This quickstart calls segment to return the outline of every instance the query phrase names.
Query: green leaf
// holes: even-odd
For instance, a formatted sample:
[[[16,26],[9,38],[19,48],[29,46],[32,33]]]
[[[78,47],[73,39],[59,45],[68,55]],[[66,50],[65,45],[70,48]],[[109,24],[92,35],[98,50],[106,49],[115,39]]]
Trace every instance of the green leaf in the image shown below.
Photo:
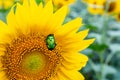
[[[37,5],[38,4],[44,0],[36,0]]]
[[[117,70],[113,67],[109,65],[103,64],[103,72],[104,75],[111,74],[116,74],[117,72]],[[101,67],[102,65],[101,64],[97,64],[93,66],[96,72],[101,72]]]
[[[95,51],[98,51],[99,52],[104,50],[108,48],[109,47],[105,44],[99,44],[95,43],[93,44],[89,47],[89,48]]]
[[[85,25],[85,27],[91,29],[89,30],[97,31],[99,29],[97,27],[89,24],[90,25]]]

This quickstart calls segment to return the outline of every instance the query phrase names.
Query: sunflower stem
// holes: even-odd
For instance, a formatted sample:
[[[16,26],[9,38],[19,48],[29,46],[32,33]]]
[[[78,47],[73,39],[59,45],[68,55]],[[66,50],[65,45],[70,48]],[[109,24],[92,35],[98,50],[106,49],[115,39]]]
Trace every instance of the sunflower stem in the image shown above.
[[[106,44],[107,37],[106,34],[107,36],[108,24],[108,12],[110,4],[110,2],[108,1],[106,1],[105,11],[103,17],[104,17],[104,21],[102,31],[102,43],[105,44]]]
[[[103,16],[104,17],[104,21],[102,31],[102,39],[101,37],[102,44],[106,44],[107,38],[108,22],[109,18],[108,15],[108,11],[110,4],[110,2],[108,1],[106,1],[105,12]],[[100,57],[101,69],[100,68],[101,72],[100,70],[100,76],[99,80],[104,80],[105,79],[104,70],[104,63],[105,65],[104,60],[104,54],[106,50],[105,48],[104,50],[100,52]]]
[[[103,55],[105,51],[105,50],[101,52],[100,55],[100,61],[101,65],[100,69],[101,67],[100,71],[102,72],[100,72],[100,76],[99,80],[104,80],[104,76],[105,78],[104,73],[104,55]]]

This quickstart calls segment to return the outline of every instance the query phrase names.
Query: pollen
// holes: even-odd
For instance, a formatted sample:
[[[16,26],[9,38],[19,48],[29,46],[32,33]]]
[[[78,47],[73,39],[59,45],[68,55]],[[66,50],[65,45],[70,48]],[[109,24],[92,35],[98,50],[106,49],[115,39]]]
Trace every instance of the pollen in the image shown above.
[[[5,50],[6,55],[4,55],[2,60],[3,68],[5,68],[5,70],[4,70],[9,80],[19,80],[17,79],[24,80],[49,80],[51,77],[52,76],[56,74],[56,70],[57,70],[59,65],[60,65],[62,61],[62,57],[59,50],[56,48],[53,50],[52,51],[48,49],[45,41],[46,37],[47,36],[37,35],[33,34],[35,35],[23,35],[19,36],[16,40],[15,38],[12,43],[7,45],[6,48],[6,52]]]

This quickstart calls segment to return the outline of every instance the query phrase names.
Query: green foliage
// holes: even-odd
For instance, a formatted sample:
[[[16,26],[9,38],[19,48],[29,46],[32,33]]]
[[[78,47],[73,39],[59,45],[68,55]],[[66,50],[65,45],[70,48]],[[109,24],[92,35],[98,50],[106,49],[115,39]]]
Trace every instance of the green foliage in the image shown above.
[[[99,44],[93,43],[95,44],[90,45],[90,47],[88,47],[95,51],[100,52],[108,48],[109,47],[105,44]]]
[[[37,5],[38,4],[44,1],[42,0],[36,0]]]
[[[113,14],[111,15],[96,15],[90,14],[87,10],[87,6],[86,4],[81,1],[83,0],[77,0],[75,4],[71,5],[70,8],[71,12],[70,12],[67,20],[72,19],[77,17],[81,17],[83,18],[83,22],[84,24],[82,28],[78,30],[80,31],[85,29],[88,28],[90,29],[89,36],[86,38],[91,38],[95,37],[96,39],[95,43],[88,47],[88,49],[84,50],[82,53],[86,54],[89,58],[89,60],[87,66],[83,69],[82,70],[83,75],[85,76],[86,80],[119,80],[120,78],[120,22],[119,22],[115,19]]]
[[[95,26],[91,25],[85,25],[85,27],[90,29],[92,31],[97,31],[99,29]]]

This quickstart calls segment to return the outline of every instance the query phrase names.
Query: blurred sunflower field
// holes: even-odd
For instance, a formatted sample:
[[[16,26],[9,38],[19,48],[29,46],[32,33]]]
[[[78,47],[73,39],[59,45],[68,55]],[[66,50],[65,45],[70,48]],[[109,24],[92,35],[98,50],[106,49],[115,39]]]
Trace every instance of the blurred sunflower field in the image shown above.
[[[44,79],[43,80],[120,80],[120,0],[52,0],[53,8],[53,13],[55,13],[64,6],[68,6],[69,8],[67,12],[67,16],[66,16],[64,21],[63,24],[65,24],[74,19],[78,18],[78,17],[82,18],[82,24],[80,23],[82,25],[78,30],[76,33],[86,30],[90,29],[89,30],[88,36],[84,39],[88,39],[95,38],[94,44],[93,41],[85,44],[87,48],[79,52],[85,55],[89,58],[87,62],[86,66],[80,70],[79,68],[79,72],[85,77],[83,78],[65,78],[63,77],[51,79]],[[22,4],[26,0],[0,0],[0,19],[4,22],[6,23],[7,22],[6,18],[8,15],[10,11],[12,6],[16,5],[17,3]],[[29,78],[25,79],[21,78],[22,79],[18,79],[15,77],[14,79],[10,77],[10,79],[2,78],[1,77],[1,72],[0,74],[0,80],[38,80],[38,78],[28,79]],[[49,0],[35,0],[38,5],[41,3],[45,6],[48,2],[49,4]],[[72,73],[66,72],[66,74],[71,76],[72,77],[76,76],[76,74]],[[56,45],[57,48],[56,44],[51,46],[53,47],[51,48],[50,49],[48,45],[48,49],[52,50]],[[82,34],[80,34],[84,36],[88,34],[86,32],[82,32]],[[82,45],[77,46],[78,48],[80,47],[84,47],[84,45],[80,44]],[[76,23],[75,23],[71,25],[76,25]],[[85,59],[81,57],[81,59],[79,60]],[[16,10],[17,10],[17,8],[13,8]],[[89,44],[91,46],[87,47]],[[67,66],[72,66],[68,64]],[[71,55],[69,56],[73,56],[75,55]],[[43,79],[42,78],[39,79],[41,80]],[[72,33],[72,30],[71,32],[68,33]],[[78,38],[80,39],[79,35]],[[70,47],[73,46],[72,44]],[[35,13],[34,13],[35,15],[37,14]],[[55,22],[51,23],[54,24],[54,23]],[[2,27],[1,24],[0,27]],[[51,33],[50,36],[52,36]],[[75,37],[73,36],[72,36],[73,38]],[[80,64],[84,65],[81,63],[80,63]]]

